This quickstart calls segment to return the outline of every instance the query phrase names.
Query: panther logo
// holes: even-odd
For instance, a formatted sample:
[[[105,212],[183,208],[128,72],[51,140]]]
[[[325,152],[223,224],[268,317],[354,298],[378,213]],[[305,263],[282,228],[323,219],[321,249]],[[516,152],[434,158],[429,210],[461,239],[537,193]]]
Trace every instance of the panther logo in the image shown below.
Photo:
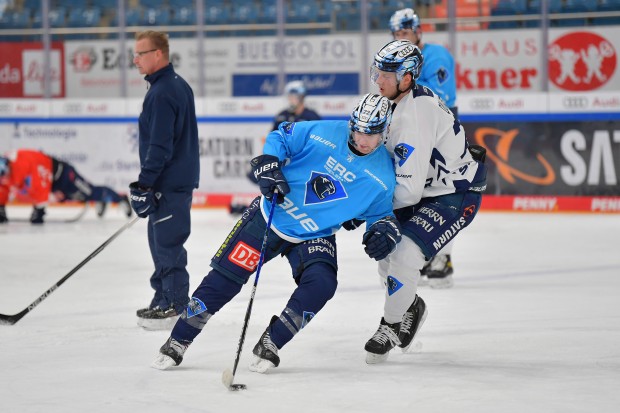
[[[319,175],[313,180],[311,184],[314,192],[320,200],[324,200],[327,196],[332,195],[336,193],[336,188],[333,182],[331,182],[326,176]]]

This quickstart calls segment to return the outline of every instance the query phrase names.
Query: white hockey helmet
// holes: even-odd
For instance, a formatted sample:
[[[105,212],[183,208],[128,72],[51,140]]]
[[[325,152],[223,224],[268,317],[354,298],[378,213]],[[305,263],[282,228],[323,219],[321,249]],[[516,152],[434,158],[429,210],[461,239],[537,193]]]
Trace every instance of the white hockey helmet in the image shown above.
[[[412,43],[406,40],[393,40],[385,45],[375,56],[370,71],[370,76],[373,83],[376,83],[378,75],[377,70],[388,72],[396,72],[397,80],[400,82],[406,73],[411,73],[413,82],[419,78],[423,62],[423,57],[419,48]]]
[[[363,96],[353,111],[349,121],[349,125],[351,132],[351,141],[353,132],[360,132],[366,134],[382,134],[383,141],[385,140],[392,113],[392,105],[388,98],[375,94],[368,94]]]
[[[287,95],[293,94],[302,96],[302,97],[306,96],[307,92],[307,90],[305,84],[302,80],[294,80],[296,81],[291,81],[286,84],[284,89],[284,93]]]
[[[409,8],[405,8],[397,11],[391,16],[389,23],[390,29],[392,33],[400,30],[407,29],[411,29],[417,34],[420,28],[420,19],[413,9]]]

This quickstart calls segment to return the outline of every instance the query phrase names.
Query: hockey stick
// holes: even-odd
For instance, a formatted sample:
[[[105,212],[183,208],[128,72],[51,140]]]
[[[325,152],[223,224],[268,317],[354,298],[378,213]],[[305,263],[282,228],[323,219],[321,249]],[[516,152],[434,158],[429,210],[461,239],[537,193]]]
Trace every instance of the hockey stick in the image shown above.
[[[246,312],[241,334],[239,341],[235,360],[232,372],[229,368],[223,372],[222,379],[223,384],[231,391],[245,390],[248,387],[244,384],[233,384],[234,378],[238,365],[248,326],[254,299],[261,270],[264,260],[268,236],[277,202],[278,193],[276,189],[273,197],[264,236],[261,248],[259,260],[257,267],[255,278],[251,295]]]
[[[70,218],[62,219],[46,219],[44,223],[73,223],[79,221],[86,213],[88,209],[88,203],[85,203],[81,211],[75,216]],[[15,219],[11,219],[10,221],[22,223],[23,222],[30,222],[30,219],[26,218],[19,218]]]
[[[11,315],[0,314],[0,325],[4,324],[7,325],[13,325],[31,311],[74,274],[93,258],[97,255],[107,246],[123,232],[139,220],[139,217],[135,217],[134,219],[126,223],[109,238],[81,262],[57,282],[34,301],[26,308],[17,314]]]

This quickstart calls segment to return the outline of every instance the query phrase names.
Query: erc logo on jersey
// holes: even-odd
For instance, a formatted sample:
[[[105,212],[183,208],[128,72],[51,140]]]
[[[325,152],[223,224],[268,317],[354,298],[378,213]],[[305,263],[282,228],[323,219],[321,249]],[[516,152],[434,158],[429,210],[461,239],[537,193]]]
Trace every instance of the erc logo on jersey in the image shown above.
[[[304,204],[307,205],[338,200],[348,198],[348,196],[341,182],[334,178],[328,174],[313,171],[309,180],[306,184],[306,190]]]
[[[398,161],[398,166],[402,167],[408,159],[413,152],[415,148],[414,147],[404,143],[399,143],[394,149],[394,154],[396,157]]]
[[[394,277],[390,275],[390,276],[387,277],[387,287],[388,295],[390,296],[400,289],[403,285],[399,280]]]
[[[254,271],[254,270],[258,264],[260,253],[255,249],[248,245],[243,242],[239,241],[232,251],[229,255],[227,259],[236,265],[246,270],[250,271]]]

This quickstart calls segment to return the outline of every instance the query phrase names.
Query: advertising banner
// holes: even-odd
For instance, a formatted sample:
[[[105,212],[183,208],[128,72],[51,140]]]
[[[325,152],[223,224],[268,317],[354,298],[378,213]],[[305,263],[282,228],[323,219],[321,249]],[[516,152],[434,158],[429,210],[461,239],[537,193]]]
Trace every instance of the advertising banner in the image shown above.
[[[530,122],[466,123],[464,127],[471,143],[481,145],[487,148],[487,159],[488,173],[486,194],[493,195],[610,196],[620,196],[620,121],[610,122]]]
[[[33,98],[45,96],[44,81],[44,53],[42,43],[36,42],[0,42],[0,79],[0,98]],[[50,62],[50,91],[52,97],[65,97],[64,70],[64,50],[62,42],[52,42],[49,56]]]

